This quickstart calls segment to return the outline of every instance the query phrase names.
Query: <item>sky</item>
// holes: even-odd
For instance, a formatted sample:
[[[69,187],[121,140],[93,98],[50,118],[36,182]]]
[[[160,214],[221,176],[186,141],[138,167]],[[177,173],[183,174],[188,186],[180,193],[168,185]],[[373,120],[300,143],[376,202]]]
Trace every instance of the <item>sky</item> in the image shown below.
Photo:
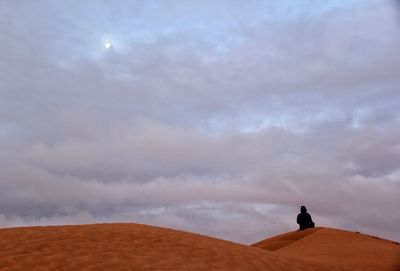
[[[400,220],[400,3],[392,0],[310,1],[212,0],[86,1],[28,1],[0,0],[0,227],[94,223],[128,222],[149,224],[189,231],[248,244],[281,233],[297,229],[296,218],[301,205],[306,205],[316,225],[358,231],[398,241]]]

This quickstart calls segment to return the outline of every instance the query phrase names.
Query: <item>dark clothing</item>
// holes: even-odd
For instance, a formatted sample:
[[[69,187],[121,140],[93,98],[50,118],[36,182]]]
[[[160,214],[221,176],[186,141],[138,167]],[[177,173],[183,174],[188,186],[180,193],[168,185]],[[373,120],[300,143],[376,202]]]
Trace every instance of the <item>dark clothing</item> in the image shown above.
[[[305,212],[302,211],[297,217],[297,223],[299,224],[300,228],[300,230],[303,230],[307,228],[314,228],[315,225],[313,221],[312,220],[311,215],[305,211]]]

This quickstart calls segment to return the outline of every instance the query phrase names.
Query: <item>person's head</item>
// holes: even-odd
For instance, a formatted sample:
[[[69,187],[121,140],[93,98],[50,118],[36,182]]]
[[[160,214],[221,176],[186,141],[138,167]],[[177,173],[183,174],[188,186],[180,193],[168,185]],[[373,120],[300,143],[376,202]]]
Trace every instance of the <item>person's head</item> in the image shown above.
[[[306,207],[304,206],[305,205],[301,206],[300,211],[301,209],[301,213],[306,213],[307,211]]]

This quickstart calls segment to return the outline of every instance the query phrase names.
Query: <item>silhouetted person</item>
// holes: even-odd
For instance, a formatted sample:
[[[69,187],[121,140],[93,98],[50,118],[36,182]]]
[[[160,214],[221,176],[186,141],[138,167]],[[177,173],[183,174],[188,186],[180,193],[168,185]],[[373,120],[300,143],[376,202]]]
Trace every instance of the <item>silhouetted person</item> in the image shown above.
[[[300,230],[303,230],[307,228],[314,228],[315,225],[313,221],[312,220],[311,216],[308,212],[307,214],[307,210],[305,206],[301,206],[301,209],[300,207],[301,212],[297,217],[297,223],[299,224],[300,228]]]

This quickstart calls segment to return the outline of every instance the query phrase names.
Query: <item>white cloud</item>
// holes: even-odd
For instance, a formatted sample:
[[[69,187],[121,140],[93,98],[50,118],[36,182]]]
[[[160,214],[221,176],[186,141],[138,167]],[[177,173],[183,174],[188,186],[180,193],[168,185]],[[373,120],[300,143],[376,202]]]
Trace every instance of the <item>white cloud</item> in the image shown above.
[[[317,224],[368,231],[391,239],[400,239],[396,227],[400,221],[397,210],[400,190],[398,177],[400,157],[399,102],[399,25],[391,4],[374,2],[325,8],[321,2],[309,13],[296,6],[297,13],[284,18],[275,14],[280,6],[260,5],[257,0],[245,8],[235,1],[216,7],[206,1],[201,4],[174,2],[170,17],[166,3],[149,6],[138,3],[99,3],[94,10],[84,5],[78,11],[73,2],[63,5],[44,1],[33,4],[4,1],[0,10],[0,105],[0,225],[5,226],[122,221],[142,222],[190,230],[244,242],[252,242],[269,235],[296,228],[294,219],[300,204],[307,204]],[[102,38],[115,35],[115,50],[103,51]]]

